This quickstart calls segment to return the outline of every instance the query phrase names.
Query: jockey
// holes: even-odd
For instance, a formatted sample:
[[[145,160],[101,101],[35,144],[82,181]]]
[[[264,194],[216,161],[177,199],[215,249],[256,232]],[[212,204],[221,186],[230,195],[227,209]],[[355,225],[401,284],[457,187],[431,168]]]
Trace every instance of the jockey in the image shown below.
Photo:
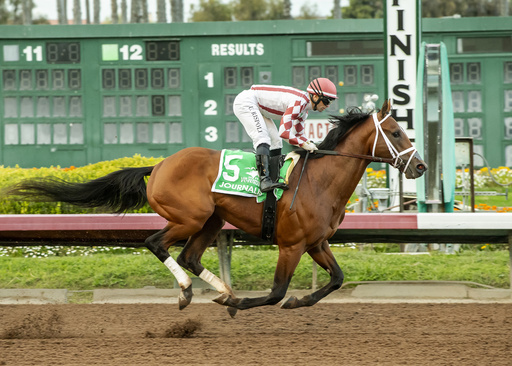
[[[281,155],[282,139],[292,145],[300,147],[311,152],[317,149],[316,145],[305,137],[305,124],[309,110],[323,112],[333,100],[338,99],[335,84],[326,78],[316,78],[308,86],[306,92],[288,86],[254,85],[248,90],[243,91],[235,98],[233,108],[235,114],[242,124],[253,143],[256,153],[256,162],[260,179],[260,188],[262,192],[269,192],[276,188],[289,189],[286,184],[272,181],[269,174],[269,156]],[[280,119],[280,126],[278,130],[272,119]]]

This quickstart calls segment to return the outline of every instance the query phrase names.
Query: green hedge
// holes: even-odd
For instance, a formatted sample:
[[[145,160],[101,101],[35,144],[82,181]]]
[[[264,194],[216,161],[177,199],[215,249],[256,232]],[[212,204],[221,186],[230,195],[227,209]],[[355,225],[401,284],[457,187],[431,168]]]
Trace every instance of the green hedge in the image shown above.
[[[0,188],[2,191],[22,180],[27,179],[35,179],[50,176],[60,178],[72,182],[82,182],[98,178],[125,167],[132,167],[153,166],[163,160],[163,158],[146,158],[139,155],[135,155],[130,158],[127,157],[109,161],[105,161],[81,167],[70,167],[62,168],[58,166],[54,167],[33,168],[29,169],[17,167],[8,167],[0,166]],[[93,213],[107,213],[108,211],[97,209],[85,209],[61,203],[19,201],[12,197],[6,197],[3,192],[0,197],[0,214],[70,214]],[[142,208],[129,212],[147,213],[152,211],[148,204]]]

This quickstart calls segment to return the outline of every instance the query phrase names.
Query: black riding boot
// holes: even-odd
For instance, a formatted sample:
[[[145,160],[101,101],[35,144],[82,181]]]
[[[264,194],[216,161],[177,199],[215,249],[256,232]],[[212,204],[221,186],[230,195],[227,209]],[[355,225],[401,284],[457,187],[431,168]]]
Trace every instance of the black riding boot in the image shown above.
[[[268,155],[272,158],[273,157],[282,155],[280,147],[279,149],[276,149],[270,150],[270,154]]]
[[[258,171],[260,178],[260,188],[262,192],[269,192],[277,188],[286,190],[289,188],[286,184],[278,182],[273,182],[270,177],[269,164],[269,146],[266,144],[262,144],[257,147],[256,156],[256,163]]]

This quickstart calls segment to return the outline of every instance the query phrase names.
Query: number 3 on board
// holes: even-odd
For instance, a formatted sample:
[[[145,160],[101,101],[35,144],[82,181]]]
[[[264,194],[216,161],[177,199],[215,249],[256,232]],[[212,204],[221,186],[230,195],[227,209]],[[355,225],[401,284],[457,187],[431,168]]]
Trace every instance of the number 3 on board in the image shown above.
[[[205,140],[209,142],[213,142],[217,141],[218,137],[218,131],[216,127],[210,126],[205,129]]]

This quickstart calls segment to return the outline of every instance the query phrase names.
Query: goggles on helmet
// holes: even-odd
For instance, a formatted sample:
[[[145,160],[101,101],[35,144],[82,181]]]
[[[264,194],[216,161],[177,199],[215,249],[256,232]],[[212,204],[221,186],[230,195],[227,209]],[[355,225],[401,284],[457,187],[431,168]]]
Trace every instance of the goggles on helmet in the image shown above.
[[[324,96],[320,96],[320,100],[325,106],[329,106],[331,102],[335,100],[336,99]]]

